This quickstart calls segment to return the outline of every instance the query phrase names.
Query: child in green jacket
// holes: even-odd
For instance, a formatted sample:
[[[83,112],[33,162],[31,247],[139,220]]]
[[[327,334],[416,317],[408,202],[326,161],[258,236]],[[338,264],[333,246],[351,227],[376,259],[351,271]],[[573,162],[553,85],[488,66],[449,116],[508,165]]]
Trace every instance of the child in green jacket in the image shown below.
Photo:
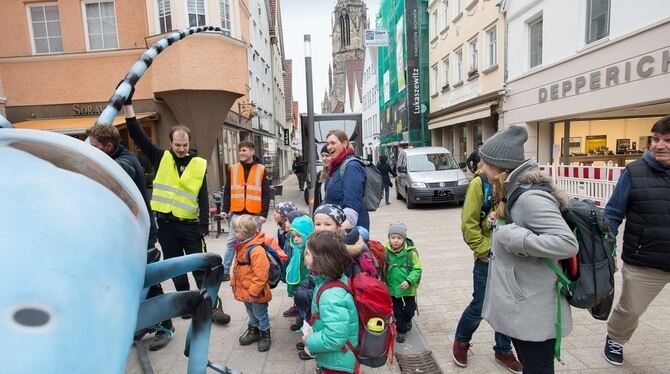
[[[416,300],[416,291],[420,281],[422,271],[417,251],[412,240],[407,237],[407,227],[401,222],[390,224],[388,232],[389,241],[386,246],[386,275],[385,280],[392,298],[397,329],[396,342],[404,343],[406,333],[412,329],[412,319],[417,309]]]

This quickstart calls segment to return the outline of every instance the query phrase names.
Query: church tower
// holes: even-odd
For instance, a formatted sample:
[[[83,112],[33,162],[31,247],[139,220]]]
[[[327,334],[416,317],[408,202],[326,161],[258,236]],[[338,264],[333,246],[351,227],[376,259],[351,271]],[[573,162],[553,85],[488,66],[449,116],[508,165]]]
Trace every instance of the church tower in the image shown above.
[[[329,72],[329,77],[332,76],[332,84],[329,84],[329,96],[327,102],[322,103],[322,112],[327,113],[340,113],[344,111],[347,70],[347,61],[361,61],[361,63],[352,65],[361,65],[364,58],[364,33],[368,26],[366,3],[362,0],[338,0],[332,16],[332,64],[329,68],[333,73]]]

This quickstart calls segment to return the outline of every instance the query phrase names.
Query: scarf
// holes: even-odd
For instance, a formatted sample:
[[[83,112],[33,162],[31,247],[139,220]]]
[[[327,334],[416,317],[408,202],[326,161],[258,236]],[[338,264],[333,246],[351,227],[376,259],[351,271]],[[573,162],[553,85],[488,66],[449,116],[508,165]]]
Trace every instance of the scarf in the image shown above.
[[[353,148],[350,147],[345,150],[339,155],[332,159],[330,165],[328,172],[329,177],[333,177],[332,176],[335,170],[336,169],[340,166],[346,157],[350,155],[355,155],[355,152]]]

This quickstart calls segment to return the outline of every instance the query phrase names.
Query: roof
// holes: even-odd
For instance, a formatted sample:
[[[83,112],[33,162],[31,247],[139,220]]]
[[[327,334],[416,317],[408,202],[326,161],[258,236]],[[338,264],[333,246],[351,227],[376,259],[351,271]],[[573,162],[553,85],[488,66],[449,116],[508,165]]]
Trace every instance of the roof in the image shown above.
[[[60,118],[38,119],[33,119],[20,122],[14,124],[15,128],[43,130],[56,132],[69,135],[82,134],[95,123],[98,117],[72,117]],[[118,126],[125,125],[126,121],[123,115],[119,115],[114,118],[113,125]],[[140,113],[136,115],[137,121],[155,116],[157,113]]]
[[[408,156],[411,155],[421,154],[438,153],[449,153],[451,152],[447,149],[443,147],[414,147],[416,148],[411,148],[403,149],[403,153],[404,151]]]

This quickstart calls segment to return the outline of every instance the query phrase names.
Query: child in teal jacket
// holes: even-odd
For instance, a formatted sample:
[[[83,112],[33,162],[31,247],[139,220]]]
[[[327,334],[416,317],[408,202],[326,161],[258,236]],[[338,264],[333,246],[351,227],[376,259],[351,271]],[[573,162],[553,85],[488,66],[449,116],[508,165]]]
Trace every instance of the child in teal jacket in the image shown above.
[[[354,373],[356,369],[356,357],[350,348],[358,346],[359,321],[353,297],[345,287],[348,279],[344,275],[345,269],[353,262],[347,251],[343,240],[339,235],[326,231],[315,233],[309,238],[305,252],[305,263],[309,269],[315,276],[315,288],[312,305],[312,331],[303,337],[306,352],[316,356],[316,363],[322,370],[322,374],[330,374],[336,372]],[[319,296],[320,289],[326,286]],[[333,281],[340,281],[336,283],[328,283]]]

